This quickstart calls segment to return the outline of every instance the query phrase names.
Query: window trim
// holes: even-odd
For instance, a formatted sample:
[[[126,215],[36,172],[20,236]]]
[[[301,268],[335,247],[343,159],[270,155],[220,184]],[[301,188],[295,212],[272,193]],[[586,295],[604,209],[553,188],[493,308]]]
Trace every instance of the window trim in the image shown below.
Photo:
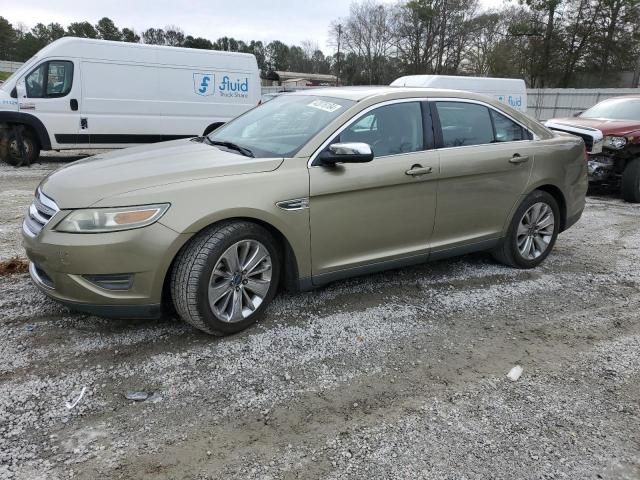
[[[307,168],[321,167],[321,163],[315,163],[321,152],[330,145],[332,141],[344,131],[365,115],[375,109],[394,104],[415,102],[419,104],[421,114],[423,129],[423,150],[390,155],[376,156],[374,160],[380,158],[394,157],[406,155],[411,155],[422,152],[433,150],[435,147],[427,145],[427,137],[425,137],[425,110],[422,105],[429,100],[424,97],[414,97],[410,98],[404,98],[384,101],[370,106],[362,110],[348,120],[328,137],[313,153],[307,163]]]
[[[429,99],[430,110],[433,123],[434,123],[434,133],[436,141],[435,150],[441,150],[457,148],[469,148],[482,146],[501,145],[505,145],[513,143],[530,142],[540,140],[540,137],[520,122],[507,113],[492,105],[482,101],[471,99],[448,97],[444,98],[433,98]],[[520,126],[523,130],[531,135],[531,139],[515,140],[504,142],[485,143],[481,144],[446,147],[443,142],[442,129],[436,103],[438,102],[469,103],[483,106],[500,114]],[[490,113],[490,116],[495,136],[495,128],[493,125],[493,119]]]
[[[68,59],[47,59],[32,68],[29,72],[24,75],[25,91],[27,91],[27,78],[38,69],[45,65],[45,72],[43,80],[43,91],[44,95],[36,97],[31,97],[27,96],[26,98],[33,99],[41,99],[64,98],[70,94],[74,84],[75,66],[73,61]],[[71,64],[71,84],[69,89],[66,93],[54,94],[46,94],[46,89],[48,84],[49,72],[49,64],[53,62],[63,62]]]

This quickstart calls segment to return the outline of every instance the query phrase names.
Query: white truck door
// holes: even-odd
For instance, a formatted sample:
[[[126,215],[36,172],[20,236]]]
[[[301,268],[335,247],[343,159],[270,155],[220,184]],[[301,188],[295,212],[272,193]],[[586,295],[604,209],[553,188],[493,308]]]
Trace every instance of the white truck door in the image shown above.
[[[81,97],[79,62],[69,59],[46,59],[30,70],[17,84],[18,100],[18,108],[20,112],[33,115],[42,121],[49,135],[53,149],[78,148],[78,134],[81,127],[79,110]]]

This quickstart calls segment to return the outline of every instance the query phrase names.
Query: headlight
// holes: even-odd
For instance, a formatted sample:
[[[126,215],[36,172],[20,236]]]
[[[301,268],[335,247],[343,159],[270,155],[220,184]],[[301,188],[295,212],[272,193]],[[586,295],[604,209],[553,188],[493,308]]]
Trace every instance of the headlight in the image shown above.
[[[61,232],[76,233],[93,233],[110,232],[134,229],[144,227],[153,224],[166,212],[170,205],[168,204],[144,205],[143,206],[108,208],[85,209],[72,211],[55,226],[54,230]]]
[[[622,149],[626,145],[627,141],[626,137],[610,136],[606,136],[604,139],[604,146],[609,148],[617,150]]]

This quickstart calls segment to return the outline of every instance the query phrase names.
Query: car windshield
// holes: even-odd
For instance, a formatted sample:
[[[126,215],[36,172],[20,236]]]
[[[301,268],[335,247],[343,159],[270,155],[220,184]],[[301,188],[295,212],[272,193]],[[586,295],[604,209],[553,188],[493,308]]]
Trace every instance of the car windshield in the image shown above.
[[[583,118],[602,119],[625,120],[640,121],[640,99],[620,98],[616,99],[605,100],[584,112],[579,116]]]
[[[249,150],[257,157],[289,157],[294,155],[315,135],[323,128],[353,105],[354,101],[338,98],[307,95],[282,95],[249,111],[211,133],[207,138],[213,142],[228,142]]]

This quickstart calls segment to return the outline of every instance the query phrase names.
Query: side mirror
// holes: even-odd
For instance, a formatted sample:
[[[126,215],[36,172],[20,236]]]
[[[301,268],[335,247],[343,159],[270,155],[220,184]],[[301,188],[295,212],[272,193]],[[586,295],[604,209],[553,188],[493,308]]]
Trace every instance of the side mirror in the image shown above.
[[[573,115],[573,117],[578,117],[584,112],[580,111],[577,111],[579,112],[575,112]]]
[[[10,94],[11,98],[17,98],[17,88],[15,87],[11,90]]]
[[[369,145],[365,143],[355,143],[338,143],[330,145],[328,150],[326,150],[320,154],[319,159],[323,165],[334,165],[338,163],[366,163],[372,161],[374,157],[374,155]]]

